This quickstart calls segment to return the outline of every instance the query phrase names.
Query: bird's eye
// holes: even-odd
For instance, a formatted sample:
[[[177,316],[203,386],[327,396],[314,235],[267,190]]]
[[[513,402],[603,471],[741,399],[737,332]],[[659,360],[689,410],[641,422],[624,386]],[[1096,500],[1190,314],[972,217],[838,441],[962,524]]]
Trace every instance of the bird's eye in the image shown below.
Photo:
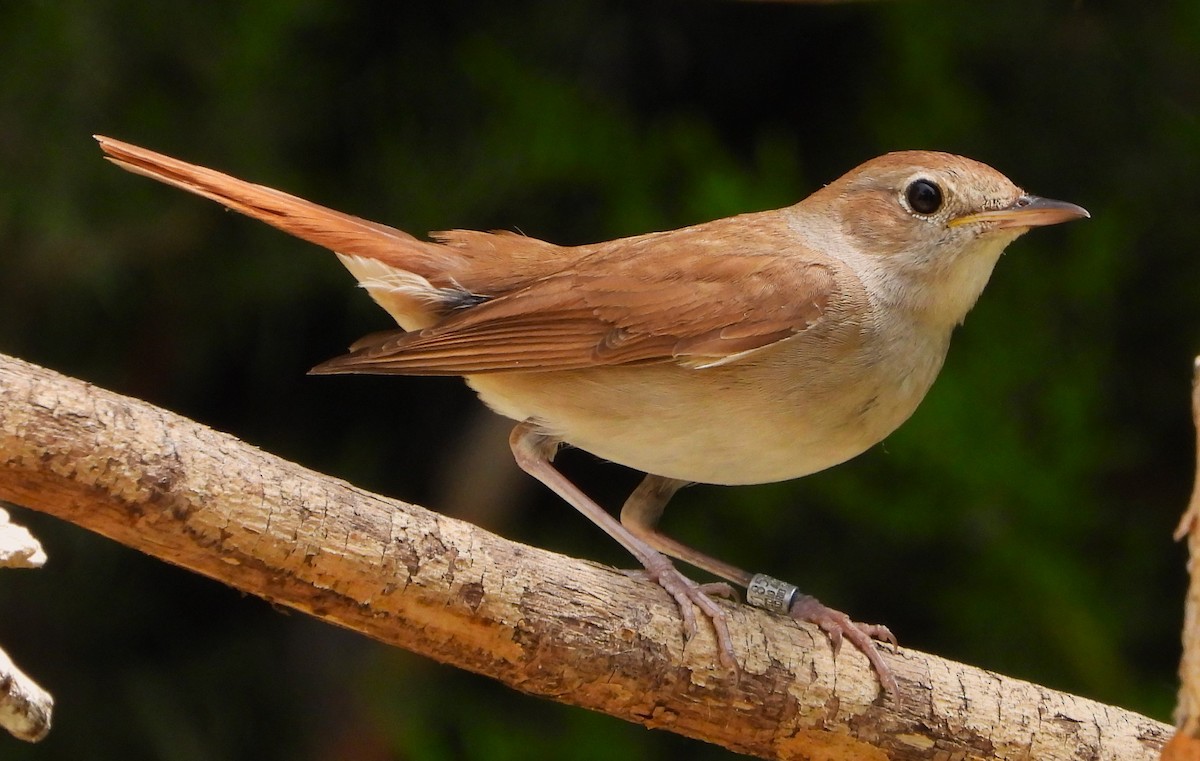
[[[941,206],[943,202],[942,192],[938,185],[928,179],[917,179],[908,185],[905,191],[905,196],[911,210],[917,214],[928,215],[935,213]]]

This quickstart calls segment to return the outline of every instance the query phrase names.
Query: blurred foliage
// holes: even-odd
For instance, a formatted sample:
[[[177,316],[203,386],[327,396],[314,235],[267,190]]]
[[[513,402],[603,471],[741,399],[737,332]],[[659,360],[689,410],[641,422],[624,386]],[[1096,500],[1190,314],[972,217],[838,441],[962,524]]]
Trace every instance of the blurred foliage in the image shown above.
[[[723,2],[551,2],[336,3],[323,0],[151,3],[141,0],[13,0],[0,6],[0,304],[0,350],[168,407],[313,467],[387,493],[435,505],[455,471],[444,462],[476,428],[479,405],[460,384],[439,379],[305,378],[304,371],[362,334],[387,323],[328,255],[262,226],[105,165],[89,135],[100,131],[407,229],[502,228],[572,244],[789,204],[873,154],[914,146],[962,152],[990,163],[1035,192],[1087,205],[1094,220],[1036,233],[1017,243],[958,336],[942,377],[915,417],[886,443],[847,465],[794,483],[735,489],[696,487],[679,496],[664,525],[683,539],[787,578],[861,619],[887,622],[911,646],[1168,718],[1173,695],[1185,555],[1168,537],[1188,495],[1193,461],[1189,409],[1190,359],[1199,348],[1200,228],[1186,220],[1200,204],[1200,6],[1193,2],[868,3],[833,6]],[[55,730],[40,746],[0,738],[3,759],[285,759],[728,758],[724,751],[532,698],[267,606],[37,514],[17,513],[45,542],[52,562],[43,572],[5,574],[0,595],[0,643],[59,698]],[[588,523],[521,478],[510,509],[475,518],[508,536],[619,564],[630,563]],[[575,478],[615,506],[636,478],[578,453],[563,459]]]

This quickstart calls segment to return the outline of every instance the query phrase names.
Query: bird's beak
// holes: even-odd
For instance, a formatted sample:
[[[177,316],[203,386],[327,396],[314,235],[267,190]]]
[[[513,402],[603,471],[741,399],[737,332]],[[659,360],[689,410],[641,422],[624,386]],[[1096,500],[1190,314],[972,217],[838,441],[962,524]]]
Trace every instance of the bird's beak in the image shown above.
[[[947,224],[952,227],[978,222],[990,223],[994,229],[1017,228],[1029,228],[1056,224],[1082,218],[1090,218],[1089,212],[1080,206],[1067,202],[1043,198],[1031,195],[1021,195],[1008,207],[961,216],[950,220]]]

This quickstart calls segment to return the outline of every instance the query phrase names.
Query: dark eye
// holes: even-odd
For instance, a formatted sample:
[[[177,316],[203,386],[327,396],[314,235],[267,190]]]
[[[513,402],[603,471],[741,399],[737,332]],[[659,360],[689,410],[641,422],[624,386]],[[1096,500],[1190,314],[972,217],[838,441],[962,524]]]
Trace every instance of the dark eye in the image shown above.
[[[934,183],[926,179],[917,179],[908,186],[905,192],[905,196],[910,208],[918,214],[927,215],[935,213],[941,206],[943,201],[941,189]]]

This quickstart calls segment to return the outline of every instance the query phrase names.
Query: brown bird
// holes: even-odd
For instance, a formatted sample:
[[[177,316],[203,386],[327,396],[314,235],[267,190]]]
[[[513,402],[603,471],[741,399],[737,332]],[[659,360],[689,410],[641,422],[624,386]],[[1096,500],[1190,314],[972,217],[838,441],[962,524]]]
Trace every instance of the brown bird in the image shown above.
[[[689,638],[696,630],[695,607],[713,622],[722,664],[737,670],[724,611],[710,596],[733,593],[728,584],[698,584],[676,570],[668,555],[747,588],[748,602],[821,626],[836,649],[845,636],[869,659],[886,690],[895,693],[896,683],[873,640],[895,641],[883,626],[859,624],[777,579],[744,571],[663,535],[655,527],[670,496],[687,483],[757,484],[801,477],[846,461],[884,439],[912,414],[942,367],[952,332],[976,302],[1005,246],[1031,228],[1089,216],[1080,206],[1028,195],[996,170],[965,157],[926,151],[897,152],[870,160],[793,206],[595,244],[566,247],[512,233],[457,230],[432,234],[432,241],[109,138],[97,137],[104,154],[119,166],[201,195],[332,251],[402,329],[369,336],[312,372],[462,376],[491,409],[518,422],[509,441],[518,464],[618,540],[676,600]],[[618,521],[561,475],[550,463],[563,443],[649,474],[625,503]]]

